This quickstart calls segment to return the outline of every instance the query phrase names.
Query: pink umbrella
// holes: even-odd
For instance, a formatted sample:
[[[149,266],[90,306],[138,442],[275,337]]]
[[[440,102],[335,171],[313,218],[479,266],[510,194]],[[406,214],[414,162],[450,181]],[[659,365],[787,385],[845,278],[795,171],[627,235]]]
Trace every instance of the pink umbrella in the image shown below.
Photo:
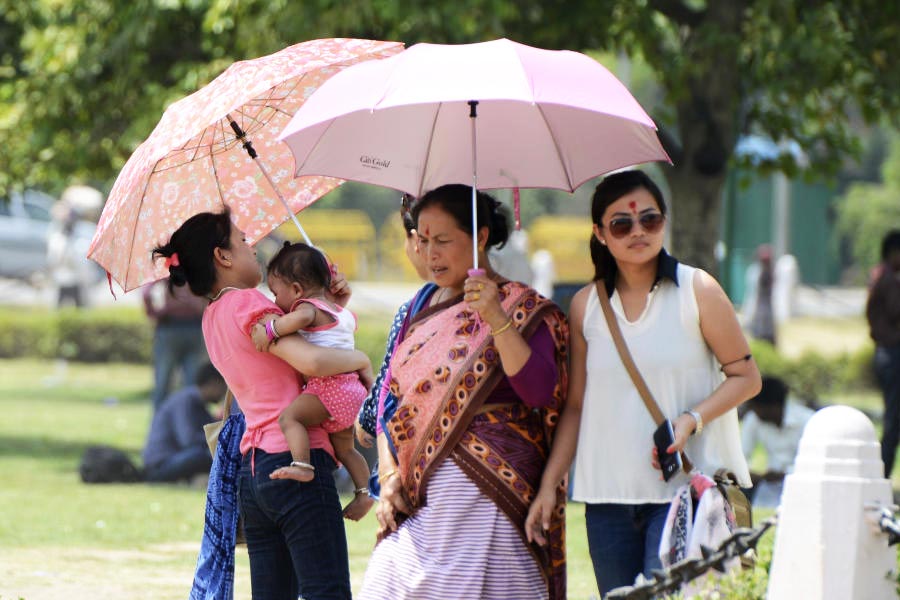
[[[503,39],[467,45],[418,44],[389,59],[355,65],[326,82],[293,117],[279,138],[287,142],[295,159],[295,176],[323,175],[386,186],[416,195],[447,183],[472,183],[474,188],[544,187],[573,191],[587,179],[624,167],[650,161],[670,161],[657,136],[655,124],[621,82],[595,60],[577,52],[544,50]]]
[[[165,276],[164,266],[151,262],[151,249],[165,240],[190,215],[230,205],[237,224],[253,244],[290,217],[306,237],[294,214],[341,183],[334,178],[314,176],[292,179],[292,156],[276,137],[296,111],[323,82],[346,67],[364,60],[385,58],[402,50],[402,43],[351,39],[322,39],[300,43],[264,57],[234,63],[208,85],[168,107],[152,134],[138,147],[122,169],[110,193],[87,256],[100,264],[126,291]]]

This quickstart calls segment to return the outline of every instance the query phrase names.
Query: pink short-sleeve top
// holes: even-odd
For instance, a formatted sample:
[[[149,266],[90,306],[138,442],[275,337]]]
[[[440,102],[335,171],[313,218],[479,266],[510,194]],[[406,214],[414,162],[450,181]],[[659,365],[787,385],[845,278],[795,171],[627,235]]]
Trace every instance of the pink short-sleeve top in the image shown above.
[[[210,360],[224,378],[237,400],[246,420],[247,429],[241,441],[240,451],[245,454],[252,448],[258,448],[269,453],[285,452],[289,449],[278,422],[279,415],[301,392],[302,378],[288,363],[269,353],[257,351],[250,336],[251,328],[266,314],[284,314],[277,306],[256,289],[242,289],[227,292],[207,307],[203,314],[202,329]],[[328,435],[321,427],[308,427],[310,448],[321,448],[334,455]]]

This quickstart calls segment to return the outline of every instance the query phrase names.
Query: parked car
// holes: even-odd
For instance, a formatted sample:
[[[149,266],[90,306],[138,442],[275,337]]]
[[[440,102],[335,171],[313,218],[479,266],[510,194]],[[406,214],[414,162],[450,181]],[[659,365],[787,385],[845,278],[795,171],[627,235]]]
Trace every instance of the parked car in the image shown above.
[[[12,192],[8,198],[0,198],[0,277],[20,279],[35,283],[49,278],[48,267],[48,240],[54,227],[52,210],[56,200],[48,194],[35,190],[27,190],[23,192]],[[92,222],[80,220],[75,225],[73,247],[78,248],[83,259],[89,245],[96,227]],[[89,266],[85,268],[84,285],[89,285],[100,279],[103,270]]]

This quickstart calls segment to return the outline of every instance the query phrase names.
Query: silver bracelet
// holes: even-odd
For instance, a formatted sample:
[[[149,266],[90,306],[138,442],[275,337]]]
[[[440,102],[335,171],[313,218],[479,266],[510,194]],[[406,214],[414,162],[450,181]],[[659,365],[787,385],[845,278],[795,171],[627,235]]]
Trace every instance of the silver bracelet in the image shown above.
[[[695,428],[691,435],[699,435],[702,431],[704,426],[704,422],[702,417],[698,411],[691,409],[687,409],[681,414],[686,414],[691,416],[695,419],[696,424]]]

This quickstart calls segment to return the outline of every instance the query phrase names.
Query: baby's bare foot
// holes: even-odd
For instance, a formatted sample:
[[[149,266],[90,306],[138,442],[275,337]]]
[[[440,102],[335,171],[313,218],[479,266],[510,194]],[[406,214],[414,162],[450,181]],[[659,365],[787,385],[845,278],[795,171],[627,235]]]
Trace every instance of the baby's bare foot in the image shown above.
[[[315,468],[311,465],[307,463],[298,461],[294,461],[288,466],[277,469],[270,474],[270,479],[291,479],[300,482],[310,482],[314,477]]]
[[[344,508],[343,513],[344,518],[354,521],[358,521],[366,515],[374,504],[374,500],[366,493],[357,494],[351,502]]]

